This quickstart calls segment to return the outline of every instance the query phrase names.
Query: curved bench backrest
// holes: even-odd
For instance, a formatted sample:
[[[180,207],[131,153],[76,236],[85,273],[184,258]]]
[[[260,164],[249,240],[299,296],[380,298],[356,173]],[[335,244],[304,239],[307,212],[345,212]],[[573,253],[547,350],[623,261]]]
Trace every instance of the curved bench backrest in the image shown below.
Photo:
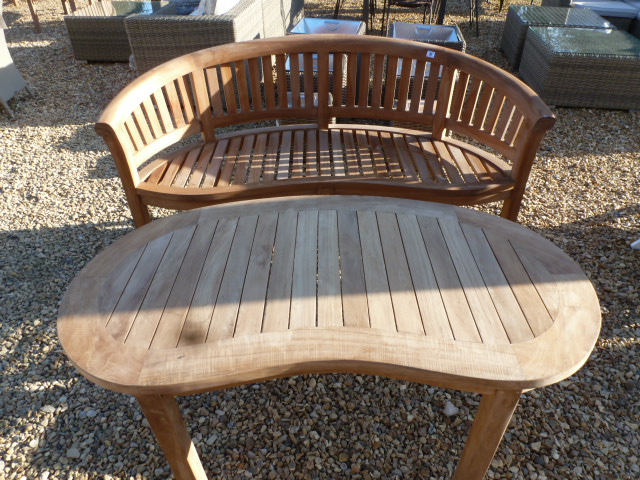
[[[114,146],[131,165],[135,183],[135,169],[152,155],[186,136],[201,132],[206,140],[213,140],[219,127],[277,119],[311,119],[326,127],[331,118],[363,118],[375,121],[397,121],[418,123],[430,128],[437,139],[447,130],[469,137],[492,148],[514,162],[514,173],[523,166],[527,176],[540,139],[554,121],[552,114],[536,94],[515,77],[476,57],[434,45],[380,37],[344,35],[294,35],[218,46],[181,57],[155,68],[139,78],[121,92],[105,111],[97,126],[114,153]],[[120,142],[109,141],[110,131],[116,135]]]

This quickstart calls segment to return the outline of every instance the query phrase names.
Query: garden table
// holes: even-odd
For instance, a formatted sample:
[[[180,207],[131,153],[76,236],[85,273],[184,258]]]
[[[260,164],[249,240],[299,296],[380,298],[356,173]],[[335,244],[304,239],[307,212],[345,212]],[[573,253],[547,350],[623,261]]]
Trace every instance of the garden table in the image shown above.
[[[174,397],[286,376],[324,372],[373,374],[483,394],[482,400],[454,478],[462,480],[483,478],[523,391],[554,383],[574,373],[587,359],[599,334],[600,310],[595,291],[577,264],[550,242],[516,223],[474,210],[419,201],[373,197],[324,196],[266,199],[206,207],[155,221],[123,237],[96,257],[72,282],[62,303],[58,324],[62,346],[80,373],[101,386],[136,396],[178,479],[202,479],[206,477]]]

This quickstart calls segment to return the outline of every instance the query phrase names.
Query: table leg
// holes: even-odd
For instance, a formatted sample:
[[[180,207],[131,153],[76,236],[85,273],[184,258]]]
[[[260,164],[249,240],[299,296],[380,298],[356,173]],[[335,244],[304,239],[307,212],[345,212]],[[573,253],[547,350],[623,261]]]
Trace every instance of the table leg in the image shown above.
[[[175,476],[179,480],[206,480],[207,477],[183,420],[174,396],[164,395],[145,395],[136,397],[170,465]]]
[[[481,480],[488,469],[512,416],[522,392],[518,391],[498,391],[483,396],[460,461],[452,480]]]

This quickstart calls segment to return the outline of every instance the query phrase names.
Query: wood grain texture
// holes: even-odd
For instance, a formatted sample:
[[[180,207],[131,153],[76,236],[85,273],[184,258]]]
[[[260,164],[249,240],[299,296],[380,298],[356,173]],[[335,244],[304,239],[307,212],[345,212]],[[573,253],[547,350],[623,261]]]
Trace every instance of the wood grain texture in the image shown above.
[[[531,166],[542,137],[555,121],[552,114],[536,94],[511,75],[479,59],[457,51],[395,39],[366,36],[293,35],[289,37],[223,45],[179,58],[134,81],[108,107],[95,127],[108,143],[119,170],[137,226],[149,221],[147,205],[183,210],[237,200],[299,194],[362,194],[421,199],[460,205],[505,201],[502,215],[515,221]],[[182,140],[200,134],[206,143],[221,147],[220,138],[227,138],[226,150],[208,162],[194,150],[210,155],[211,145],[174,155],[166,151]],[[159,152],[162,156],[154,175],[148,175],[148,161]],[[330,119],[339,117],[358,121],[349,127],[332,125]],[[390,183],[372,182],[371,168]],[[202,170],[211,167],[211,172],[202,183]],[[417,125],[420,134],[401,125]],[[304,129],[290,124],[314,124]],[[253,168],[265,161],[264,170]],[[230,126],[235,133],[223,133]]]
[[[594,290],[572,261],[549,242],[523,228],[493,216],[449,206],[397,199],[340,196],[252,201],[194,211],[156,222],[110,247],[82,272],[68,293],[59,320],[61,342],[82,372],[109,388],[140,394],[153,393],[179,394],[296,372],[332,371],[338,361],[341,370],[377,373],[382,363],[390,376],[450,385],[465,390],[533,388],[547,383],[547,379],[570,374],[582,364],[597,335],[599,316]],[[147,351],[145,362],[131,366],[104,359],[133,357]],[[568,348],[560,333],[575,328]],[[103,291],[94,301],[84,290]],[[104,346],[87,352],[87,346],[97,342]],[[560,354],[541,354],[558,348]]]

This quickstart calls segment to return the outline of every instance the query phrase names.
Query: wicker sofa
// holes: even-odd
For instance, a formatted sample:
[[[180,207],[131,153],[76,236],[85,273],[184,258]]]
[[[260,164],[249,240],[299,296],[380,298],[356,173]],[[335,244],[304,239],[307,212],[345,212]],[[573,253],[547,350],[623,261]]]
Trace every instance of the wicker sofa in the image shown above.
[[[176,4],[168,5],[152,15],[133,15],[125,19],[125,26],[138,73],[142,73],[173,58],[202,49],[223,44],[253,39],[285,35],[304,15],[304,0],[240,0],[238,4],[223,15],[207,15],[193,16],[176,14]]]

